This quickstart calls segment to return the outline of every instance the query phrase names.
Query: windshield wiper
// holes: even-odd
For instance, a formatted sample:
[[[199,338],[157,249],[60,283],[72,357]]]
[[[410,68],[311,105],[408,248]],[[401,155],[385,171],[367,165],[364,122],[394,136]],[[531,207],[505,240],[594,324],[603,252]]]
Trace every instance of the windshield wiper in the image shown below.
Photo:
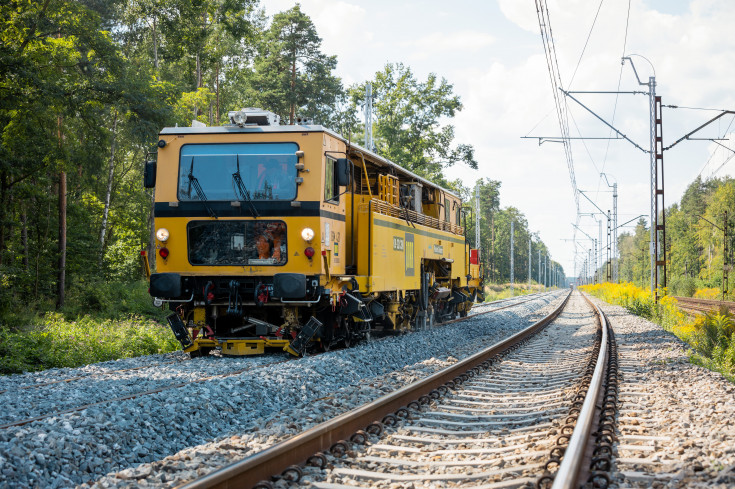
[[[248,202],[251,213],[255,218],[260,217],[258,212],[243,181],[240,173],[239,162],[239,153],[236,157],[237,171],[231,175],[232,177],[237,189],[241,196],[241,200],[244,200]]]
[[[194,188],[196,194],[205,207],[209,214],[211,218],[217,219],[218,217],[214,211],[209,204],[206,196],[197,178],[193,175],[194,157],[193,155],[192,157],[189,174],[188,173],[189,186]]]

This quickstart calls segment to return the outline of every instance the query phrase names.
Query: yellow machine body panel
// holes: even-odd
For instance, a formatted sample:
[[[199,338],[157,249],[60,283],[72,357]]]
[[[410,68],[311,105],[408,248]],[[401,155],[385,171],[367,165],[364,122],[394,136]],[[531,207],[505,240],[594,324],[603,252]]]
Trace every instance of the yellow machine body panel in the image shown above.
[[[413,290],[419,288],[421,264],[429,260],[441,262],[451,270],[450,276],[445,278],[455,281],[455,286],[466,286],[465,269],[464,239],[454,234],[419,224],[412,224],[407,220],[374,212],[370,212],[370,264],[371,292],[382,291]]]
[[[237,202],[240,216],[226,218],[231,221],[277,220],[285,223],[288,254],[285,264],[263,266],[253,265],[211,266],[192,264],[189,258],[187,235],[187,227],[192,222],[224,220],[224,217],[156,217],[155,222],[156,229],[165,228],[170,232],[167,242],[156,240],[155,247],[157,251],[165,247],[169,253],[166,259],[156,252],[156,272],[186,272],[187,274],[203,276],[212,275],[247,275],[252,276],[294,272],[310,274],[325,274],[325,263],[321,256],[323,251],[327,251],[330,273],[343,274],[348,252],[345,222],[346,196],[342,194],[337,202],[324,202],[325,172],[325,152],[344,152],[344,143],[333,136],[320,132],[306,132],[300,133],[246,133],[181,135],[162,138],[167,144],[159,149],[155,199],[158,209],[162,206],[175,210],[181,206],[177,195],[181,147],[185,145],[239,143],[295,143],[303,153],[304,171],[298,174],[304,180],[297,185],[297,194],[289,209],[281,216],[256,218],[252,216],[245,202]],[[299,217],[302,202],[317,203],[323,215],[316,217]],[[307,227],[315,230],[315,239],[306,243],[301,236],[301,230]],[[312,259],[305,257],[304,249],[310,246],[316,253]]]
[[[174,311],[167,320],[185,352],[204,355],[217,346],[226,355],[254,355],[275,347],[300,355],[313,345],[351,344],[376,331],[406,328],[467,313],[481,282],[479,265],[469,265],[468,248],[461,223],[459,197],[318,125],[284,126],[266,124],[199,128],[165,128],[160,135],[153,183],[146,177],[147,187],[154,186],[155,270],[150,274],[151,294]]]

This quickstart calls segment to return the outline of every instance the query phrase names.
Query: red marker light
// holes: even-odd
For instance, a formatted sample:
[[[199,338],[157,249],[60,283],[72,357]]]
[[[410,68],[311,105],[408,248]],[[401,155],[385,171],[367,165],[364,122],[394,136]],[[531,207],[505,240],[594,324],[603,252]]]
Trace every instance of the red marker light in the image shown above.
[[[310,259],[314,256],[315,252],[315,250],[311,247],[307,247],[304,251],[305,256]]]
[[[164,259],[166,259],[169,255],[169,250],[166,248],[164,247],[159,249],[159,255]]]

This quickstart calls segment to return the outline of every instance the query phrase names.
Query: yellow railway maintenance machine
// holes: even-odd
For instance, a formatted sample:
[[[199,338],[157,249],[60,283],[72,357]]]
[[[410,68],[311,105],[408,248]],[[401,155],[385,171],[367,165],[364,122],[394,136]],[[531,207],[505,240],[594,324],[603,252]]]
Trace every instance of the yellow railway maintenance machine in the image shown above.
[[[219,127],[164,128],[159,135],[157,161],[146,162],[145,186],[155,188],[155,224],[156,272],[150,276],[150,292],[157,303],[167,302],[172,312],[168,322],[184,350],[196,357],[220,346],[224,355],[251,355],[276,347],[298,356],[315,347],[325,350],[337,344],[347,345],[375,334],[389,334],[465,315],[482,288],[476,250],[469,250],[460,221],[461,202],[457,196],[364,149],[356,147],[337,134],[318,125],[279,125],[277,115],[254,108],[229,113],[232,124]]]

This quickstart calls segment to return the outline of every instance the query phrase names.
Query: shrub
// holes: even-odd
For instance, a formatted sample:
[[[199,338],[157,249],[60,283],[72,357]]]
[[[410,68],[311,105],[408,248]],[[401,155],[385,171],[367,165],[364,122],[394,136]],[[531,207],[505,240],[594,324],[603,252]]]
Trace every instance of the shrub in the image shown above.
[[[713,288],[704,288],[702,289],[697,289],[693,296],[695,298],[715,300],[720,298],[722,293],[721,289]]]
[[[695,279],[691,277],[676,277],[671,280],[670,284],[670,288],[673,295],[685,297],[693,297],[697,289]]]
[[[670,296],[663,296],[657,305],[649,292],[632,284],[627,283],[621,284],[604,283],[600,284],[582,286],[581,289],[607,302],[625,307],[630,312],[660,324],[664,329],[673,333],[691,346],[697,353],[691,357],[692,362],[720,372],[732,378],[735,373],[735,317],[726,310],[707,313],[692,320],[678,308],[676,299]],[[719,289],[704,289],[696,292],[701,298]]]
[[[0,330],[0,373],[14,373],[60,367],[73,367],[97,362],[177,350],[179,346],[174,337],[167,327],[139,317],[131,317],[125,320],[97,320],[87,315],[75,321],[66,321],[60,313],[47,313],[43,319],[43,325],[31,328],[26,331],[12,332],[5,328]]]

